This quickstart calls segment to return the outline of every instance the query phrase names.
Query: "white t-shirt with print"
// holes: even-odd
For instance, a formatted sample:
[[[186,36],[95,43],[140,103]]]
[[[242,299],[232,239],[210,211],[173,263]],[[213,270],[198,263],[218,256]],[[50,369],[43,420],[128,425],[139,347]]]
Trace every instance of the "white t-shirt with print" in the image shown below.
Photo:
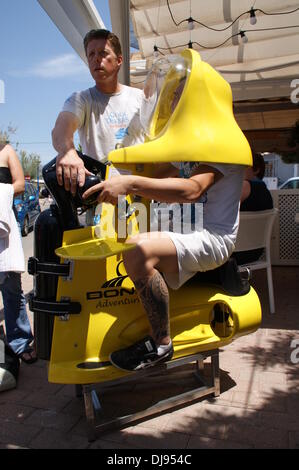
[[[184,178],[188,178],[194,174],[196,168],[202,164],[210,166],[218,170],[223,176],[220,180],[210,187],[206,193],[202,195],[198,202],[203,204],[203,228],[220,235],[227,235],[231,236],[233,241],[235,241],[237,234],[239,222],[239,207],[245,166],[232,164],[222,164],[206,162],[175,162],[172,164],[180,170],[180,176]]]
[[[121,92],[113,94],[105,94],[101,92],[95,87],[79,92],[73,93],[65,102],[62,111],[72,113],[79,119],[79,126],[78,131],[83,153],[99,161],[104,160],[115,147],[119,143],[125,146],[135,145],[143,142],[144,138],[140,122],[140,110],[143,94],[142,90],[126,86],[121,84]]]
[[[223,177],[210,187],[206,193],[201,197],[199,201],[203,214],[203,223],[201,228],[190,233],[185,233],[167,232],[176,247],[178,263],[178,273],[164,273],[164,277],[169,286],[174,289],[178,289],[182,285],[198,271],[206,271],[214,269],[226,262],[233,252],[238,230],[239,216],[239,208],[241,191],[244,171],[244,166],[228,164],[218,164],[203,162],[205,164],[215,168],[222,173]],[[200,162],[182,162],[173,165],[179,168],[181,177],[191,177]],[[192,204],[195,210],[198,210],[197,206]]]

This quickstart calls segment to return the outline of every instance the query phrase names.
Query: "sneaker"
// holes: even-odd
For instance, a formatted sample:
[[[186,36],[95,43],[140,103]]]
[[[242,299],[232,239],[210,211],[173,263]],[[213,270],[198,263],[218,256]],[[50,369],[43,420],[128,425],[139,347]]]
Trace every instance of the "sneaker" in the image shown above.
[[[113,365],[119,369],[132,371],[141,370],[155,365],[159,363],[167,361],[171,359],[173,354],[173,346],[171,345],[168,350],[162,352],[162,354],[158,354],[157,346],[150,336],[146,336],[145,338],[138,342],[127,348],[116,351],[110,354],[110,360]]]

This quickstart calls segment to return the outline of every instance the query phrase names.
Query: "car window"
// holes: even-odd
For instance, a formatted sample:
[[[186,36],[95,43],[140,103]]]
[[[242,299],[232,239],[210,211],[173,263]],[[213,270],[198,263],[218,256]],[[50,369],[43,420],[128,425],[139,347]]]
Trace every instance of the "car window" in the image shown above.
[[[282,185],[281,189],[286,189],[284,190],[291,189],[299,189],[299,179],[291,179],[291,180],[284,182],[286,183]]]
[[[299,180],[291,180],[293,181],[289,181],[284,188],[285,189],[298,189],[299,187]]]

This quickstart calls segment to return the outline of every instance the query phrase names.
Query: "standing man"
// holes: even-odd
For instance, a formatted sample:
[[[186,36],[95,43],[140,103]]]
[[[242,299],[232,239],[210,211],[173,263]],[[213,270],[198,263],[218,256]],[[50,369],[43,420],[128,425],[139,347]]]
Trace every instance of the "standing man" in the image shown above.
[[[122,51],[118,37],[106,29],[90,30],[84,39],[84,46],[90,72],[95,82],[95,86],[84,91],[75,93],[68,98],[64,104],[62,111],[59,115],[52,133],[53,146],[58,153],[56,168],[58,183],[65,186],[65,190],[71,190],[72,194],[76,193],[77,184],[82,187],[85,181],[85,175],[89,173],[84,167],[83,161],[79,158],[74,145],[74,133],[78,130],[83,153],[99,161],[104,160],[110,151],[114,149],[117,144],[121,144],[125,146],[133,145],[144,142],[140,123],[139,114],[142,97],[142,90],[120,84],[118,80],[118,73],[122,64]]]

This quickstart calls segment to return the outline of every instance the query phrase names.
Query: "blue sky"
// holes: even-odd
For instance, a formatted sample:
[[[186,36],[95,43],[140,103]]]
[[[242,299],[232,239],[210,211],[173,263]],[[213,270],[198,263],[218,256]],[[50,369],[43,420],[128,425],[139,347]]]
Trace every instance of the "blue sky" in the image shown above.
[[[9,123],[18,129],[12,140],[19,143],[18,150],[24,149],[29,153],[34,152],[39,154],[44,164],[55,156],[55,151],[51,144],[51,130],[66,98],[75,91],[86,89],[94,84],[85,65],[49,18],[36,0],[0,0],[1,23],[0,34],[0,78],[5,88],[5,100],[3,104],[0,95],[0,128],[5,129]],[[108,0],[93,0],[107,28],[111,28]]]

